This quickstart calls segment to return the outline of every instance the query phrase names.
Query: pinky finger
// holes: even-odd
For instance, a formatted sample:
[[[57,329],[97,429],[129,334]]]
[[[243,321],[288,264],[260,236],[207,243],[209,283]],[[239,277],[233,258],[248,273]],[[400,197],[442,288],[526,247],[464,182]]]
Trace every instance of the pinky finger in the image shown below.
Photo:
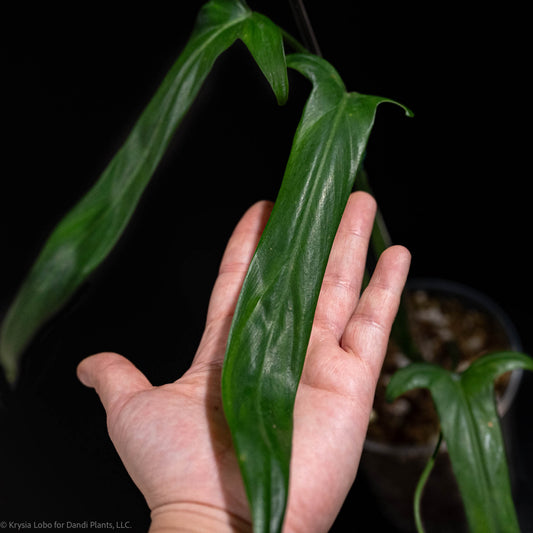
[[[364,291],[348,323],[341,340],[342,348],[360,358],[369,371],[374,380],[377,381],[385,354],[392,325],[398,309],[403,289],[407,278],[411,257],[409,251],[401,246],[391,246],[381,256],[368,286]]]

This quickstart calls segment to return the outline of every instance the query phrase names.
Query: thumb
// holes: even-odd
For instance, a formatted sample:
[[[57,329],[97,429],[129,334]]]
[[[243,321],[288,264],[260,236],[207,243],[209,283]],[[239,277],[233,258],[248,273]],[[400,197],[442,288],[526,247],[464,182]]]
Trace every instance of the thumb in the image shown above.
[[[86,358],[80,362],[77,368],[77,377],[85,386],[94,388],[98,395],[107,413],[121,405],[135,393],[152,388],[152,386],[146,377],[128,360],[123,356],[113,353],[101,353]]]

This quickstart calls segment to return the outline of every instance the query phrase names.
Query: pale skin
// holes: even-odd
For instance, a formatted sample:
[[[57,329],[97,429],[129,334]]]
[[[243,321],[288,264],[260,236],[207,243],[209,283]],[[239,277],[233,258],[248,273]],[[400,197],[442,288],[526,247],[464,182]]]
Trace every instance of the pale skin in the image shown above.
[[[235,229],[228,243],[210,301],[204,334],[190,369],[175,382],[156,387],[127,359],[117,354],[103,353],[83,359],[78,368],[78,377],[86,386],[95,388],[106,410],[109,434],[128,472],[143,494],[151,511],[151,532],[246,532],[252,530],[249,509],[235,454],[221,405],[220,376],[229,328],[244,276],[271,209],[271,203],[259,202],[248,210]],[[324,533],[331,527],[355,478],[366,432],[377,379],[381,368],[391,327],[409,269],[410,253],[401,246],[392,246],[382,254],[368,287],[360,294],[367,248],[376,208],[374,198],[359,191],[351,195],[335,238],[321,290],[301,381],[296,398],[289,498],[283,532]]]

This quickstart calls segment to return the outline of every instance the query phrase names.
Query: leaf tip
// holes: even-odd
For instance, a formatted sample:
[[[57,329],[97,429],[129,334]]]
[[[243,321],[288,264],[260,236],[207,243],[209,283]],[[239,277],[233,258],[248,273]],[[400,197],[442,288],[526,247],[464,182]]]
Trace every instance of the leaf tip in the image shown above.
[[[3,347],[0,342],[0,371],[2,371],[6,381],[9,386],[14,386],[17,380],[18,376],[18,367],[15,361],[17,359],[12,354]]]
[[[280,90],[276,91],[275,95],[276,97],[277,103],[279,106],[283,106],[287,103],[288,99],[288,86],[286,83],[284,87]]]
[[[407,106],[402,106],[405,112],[405,115],[410,118],[413,118],[415,115],[413,111],[409,108],[405,107]]]
[[[388,101],[398,106],[403,109],[406,116],[410,118],[412,118],[415,116],[413,111],[409,108],[403,104],[394,100],[390,100]]]

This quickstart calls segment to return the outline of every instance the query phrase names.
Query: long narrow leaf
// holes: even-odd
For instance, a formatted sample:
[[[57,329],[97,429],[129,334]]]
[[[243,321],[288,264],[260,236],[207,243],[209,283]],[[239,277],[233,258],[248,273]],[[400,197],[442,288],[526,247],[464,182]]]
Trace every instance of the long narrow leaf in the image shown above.
[[[285,58],[280,30],[267,18],[253,12],[241,0],[212,0],[201,9],[192,37],[141,116],[127,139],[94,186],[60,223],[49,238],[9,310],[0,333],[0,361],[10,382],[16,380],[19,357],[38,329],[62,307],[77,289],[108,255],[127,225],[144,190],[162,157],[174,132],[188,110],[217,57],[239,37],[245,42],[274,90],[279,103],[285,102],[288,90]]]
[[[343,82],[330,64],[316,56],[298,54],[287,57],[287,64],[312,80],[313,88],[297,130],[281,188],[271,216],[252,261],[241,292],[228,343],[222,381],[223,404],[233,438],[252,511],[255,532],[279,532],[282,526],[287,497],[293,423],[292,416],[295,396],[302,369],[319,291],[332,242],[349,195],[372,127],[377,106],[388,99],[346,92]]]
[[[457,374],[428,363],[415,363],[393,374],[387,390],[387,398],[391,400],[414,388],[429,388],[440,419],[443,436],[447,444],[452,465],[465,507],[467,517],[472,533],[506,532],[513,533],[520,531],[513,503],[504,446],[494,396],[494,379],[501,374],[519,367],[533,370],[533,359],[525,355],[512,352],[501,352],[485,356],[477,360],[462,374]]]

